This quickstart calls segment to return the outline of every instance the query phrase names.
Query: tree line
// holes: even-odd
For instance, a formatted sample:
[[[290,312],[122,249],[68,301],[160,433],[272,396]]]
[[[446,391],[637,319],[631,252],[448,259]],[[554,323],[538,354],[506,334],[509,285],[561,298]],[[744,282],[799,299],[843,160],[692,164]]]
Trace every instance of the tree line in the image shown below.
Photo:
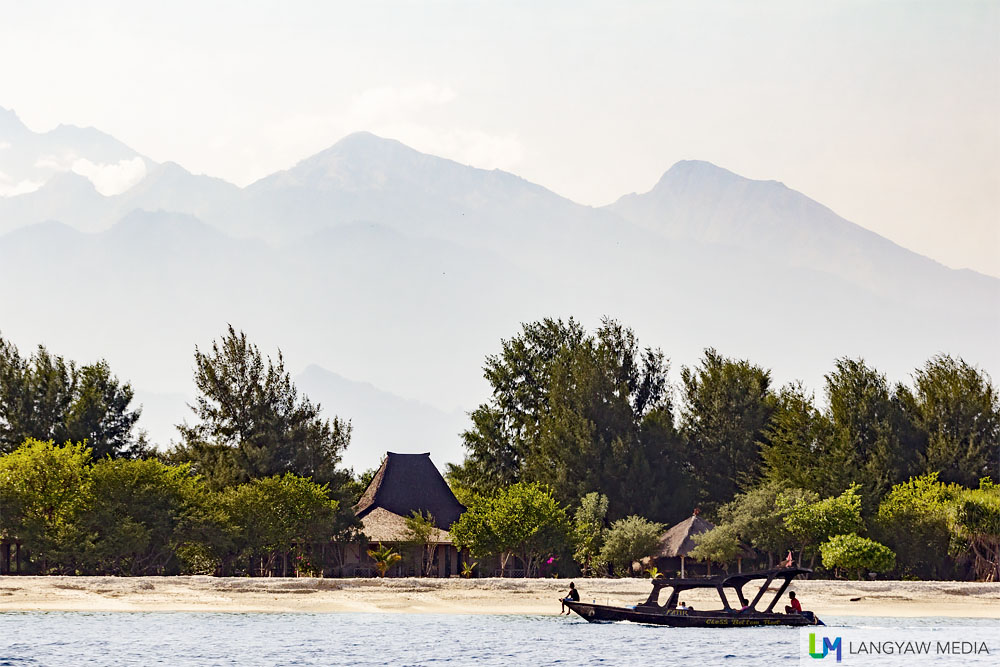
[[[883,571],[909,576],[997,578],[1000,559],[1000,490],[989,480],[1000,471],[1000,406],[990,376],[961,359],[939,354],[914,371],[912,384],[893,383],[862,359],[838,358],[825,378],[821,400],[799,382],[776,388],[766,368],[707,349],[696,365],[681,368],[676,386],[669,379],[669,361],[658,348],[641,347],[632,329],[607,318],[591,333],[573,319],[529,322],[485,361],[484,373],[492,389],[489,399],[470,413],[464,462],[448,466],[446,478],[468,510],[452,529],[453,539],[476,557],[518,562],[525,573],[629,573],[634,562],[651,552],[662,529],[699,509],[718,526],[700,538],[696,556],[725,565],[737,554],[752,551],[771,564],[791,549],[802,562],[840,573]],[[320,407],[298,393],[279,353],[269,358],[231,326],[209,349],[195,348],[193,422],[179,424],[180,443],[157,451],[135,427],[141,411],[132,405],[133,389],[113,375],[106,361],[81,367],[41,347],[26,356],[0,337],[0,569],[17,569],[18,548],[27,571],[127,574],[190,572],[249,574],[328,571],[343,558],[343,546],[359,537],[359,524],[351,509],[372,471],[356,476],[341,466],[341,455],[350,442],[351,422],[321,417]]]
[[[654,527],[677,522],[699,507],[718,527],[702,537],[696,555],[725,565],[750,549],[771,562],[793,549],[799,560],[832,572],[890,571],[907,576],[1000,578],[1000,490],[990,481],[1000,473],[1000,403],[989,375],[959,358],[937,354],[913,372],[913,385],[895,384],[862,359],[838,358],[825,378],[822,405],[800,381],[775,388],[769,371],[747,360],[727,358],[710,347],[695,366],[681,368],[679,386],[671,387],[668,361],[661,350],[640,346],[632,330],[608,318],[591,334],[573,318],[530,322],[485,360],[484,373],[492,388],[490,399],[471,412],[471,426],[462,436],[468,454],[462,464],[449,466],[447,478],[467,504],[487,503],[515,484],[542,484],[565,511],[576,516],[575,537],[562,550],[575,549],[577,563],[585,569],[624,567],[626,559],[643,554],[611,554],[604,531],[645,520]]]
[[[341,454],[350,442],[351,422],[320,417],[320,407],[297,392],[279,352],[275,359],[266,356],[241,333],[232,327],[206,351],[196,348],[194,381],[199,393],[192,409],[196,421],[178,425],[182,441],[165,451],[156,451],[136,428],[141,409],[132,406],[133,389],[111,373],[106,361],[79,367],[41,346],[28,357],[0,338],[0,572],[116,574],[121,575],[194,573],[263,574],[318,573],[343,563],[343,545],[357,539],[360,526],[351,508],[361,492],[360,481],[340,465]]]

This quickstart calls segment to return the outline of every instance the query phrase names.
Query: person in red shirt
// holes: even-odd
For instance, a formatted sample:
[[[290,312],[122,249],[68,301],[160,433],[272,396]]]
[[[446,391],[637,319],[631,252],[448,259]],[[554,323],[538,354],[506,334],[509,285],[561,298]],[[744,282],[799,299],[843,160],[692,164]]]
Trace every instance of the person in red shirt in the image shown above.
[[[790,592],[789,595],[790,601],[790,605],[785,605],[785,613],[788,614],[793,613],[797,613],[801,614],[803,610],[799,601],[796,596],[795,592]]]

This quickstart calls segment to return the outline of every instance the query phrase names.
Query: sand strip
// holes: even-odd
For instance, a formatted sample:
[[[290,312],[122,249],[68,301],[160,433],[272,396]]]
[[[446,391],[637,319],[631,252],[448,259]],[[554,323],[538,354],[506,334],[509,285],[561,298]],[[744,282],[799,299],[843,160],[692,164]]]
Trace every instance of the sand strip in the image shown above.
[[[32,577],[0,576],[0,611],[144,611],[261,612],[361,612],[479,614],[556,614],[559,609],[558,598],[566,591],[569,581],[550,579],[356,579],[165,577]],[[814,610],[820,617],[839,615],[872,616],[932,616],[1000,618],[1000,583],[883,581],[867,582],[813,580],[796,582],[793,586],[806,608]],[[584,599],[616,604],[633,604],[643,601],[651,588],[647,579],[579,579],[575,581]],[[684,593],[683,601],[703,609],[718,608],[718,601],[710,590]]]

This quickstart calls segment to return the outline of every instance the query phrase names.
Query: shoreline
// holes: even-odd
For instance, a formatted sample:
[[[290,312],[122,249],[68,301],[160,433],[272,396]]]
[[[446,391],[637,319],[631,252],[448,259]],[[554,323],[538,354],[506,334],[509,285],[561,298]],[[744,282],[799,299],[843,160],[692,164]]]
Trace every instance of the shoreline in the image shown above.
[[[268,578],[219,578],[208,576],[179,576],[163,577],[1,576],[0,581],[0,612],[51,611],[97,612],[195,612],[334,613],[341,612],[558,615],[560,598],[568,587],[569,579],[443,579],[421,578],[371,579]],[[792,585],[806,608],[822,616],[863,616],[1000,618],[1000,583],[936,581],[859,581],[801,580]],[[582,597],[614,604],[635,604],[645,599],[650,589],[649,579],[580,579],[575,580]],[[717,595],[710,591],[685,591],[683,600],[703,609],[719,607]],[[766,605],[772,597],[767,593],[761,601]]]

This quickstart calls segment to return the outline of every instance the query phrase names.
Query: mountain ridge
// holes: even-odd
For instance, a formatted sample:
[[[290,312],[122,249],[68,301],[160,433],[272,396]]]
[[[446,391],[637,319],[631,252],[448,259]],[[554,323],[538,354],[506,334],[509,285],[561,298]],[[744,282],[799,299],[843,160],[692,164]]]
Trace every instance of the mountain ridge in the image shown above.
[[[366,449],[372,458],[406,444],[406,424],[422,424],[421,452],[436,438],[449,453],[435,458],[441,464],[458,455],[451,405],[470,411],[488,396],[482,362],[526,322],[570,315],[591,328],[607,315],[633,328],[643,345],[662,348],[676,367],[695,364],[707,346],[772,369],[775,385],[798,379],[819,390],[837,357],[865,357],[893,379],[901,379],[939,351],[962,356],[997,375],[1000,355],[995,343],[1000,323],[1000,279],[948,268],[856,225],[782,183],[748,179],[704,161],[683,161],[667,170],[651,191],[624,196],[606,207],[586,207],[508,172],[480,170],[368,134],[351,135],[327,150],[298,162],[283,177],[242,189],[171,163],[153,165],[140,183],[117,195],[103,196],[82,175],[63,173],[46,189],[0,200],[0,331],[25,350],[40,343],[73,359],[107,358],[117,374],[154,394],[191,393],[191,353],[236,325],[264,350],[282,349],[289,366],[331,368],[399,397],[418,397],[431,411],[400,404],[377,412],[369,388],[337,389],[329,412],[349,419],[353,410],[379,434]]]

